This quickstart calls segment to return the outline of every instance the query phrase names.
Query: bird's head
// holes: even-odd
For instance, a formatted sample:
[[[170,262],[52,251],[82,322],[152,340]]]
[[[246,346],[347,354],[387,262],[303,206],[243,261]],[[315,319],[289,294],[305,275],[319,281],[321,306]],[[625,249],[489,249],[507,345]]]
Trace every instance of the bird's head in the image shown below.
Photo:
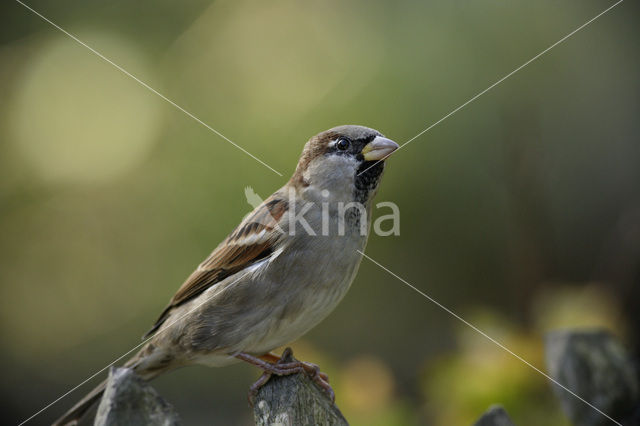
[[[292,182],[303,187],[313,187],[319,190],[327,190],[338,198],[351,199],[361,202],[367,201],[376,190],[383,171],[386,158],[398,148],[398,144],[386,138],[378,131],[367,127],[355,125],[343,125],[320,133],[310,139],[305,146],[294,174],[292,178]]]

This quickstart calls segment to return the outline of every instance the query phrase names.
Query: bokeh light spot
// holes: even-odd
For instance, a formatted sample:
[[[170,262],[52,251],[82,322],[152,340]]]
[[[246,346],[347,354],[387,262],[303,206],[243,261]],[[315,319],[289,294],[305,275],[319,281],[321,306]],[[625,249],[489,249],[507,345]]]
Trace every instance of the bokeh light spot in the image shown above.
[[[121,175],[143,161],[153,144],[160,122],[160,100],[117,70],[66,37],[60,36],[45,42],[28,67],[16,95],[11,120],[13,139],[24,158],[41,178],[47,181],[91,183],[108,181]],[[142,70],[142,75],[148,76],[148,69],[137,50],[124,41],[104,34],[92,35],[83,34],[98,50],[115,52],[114,60],[129,69]]]

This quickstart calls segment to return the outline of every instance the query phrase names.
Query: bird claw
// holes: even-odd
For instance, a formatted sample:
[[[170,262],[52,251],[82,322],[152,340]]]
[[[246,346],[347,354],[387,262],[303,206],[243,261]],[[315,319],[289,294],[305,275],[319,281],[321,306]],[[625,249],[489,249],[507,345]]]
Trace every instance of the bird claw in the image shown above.
[[[321,372],[319,366],[312,363],[296,360],[293,356],[292,348],[287,347],[278,361],[274,363],[268,362],[244,353],[235,356],[240,359],[253,364],[264,370],[264,372],[260,377],[250,388],[248,396],[249,404],[253,406],[259,390],[269,380],[272,375],[282,376],[300,373],[304,373],[322,389],[326,392],[332,403],[335,402],[335,394],[329,383],[329,378],[325,373]]]
[[[272,373],[264,371],[262,375],[258,379],[258,380],[251,385],[248,394],[248,401],[251,407],[253,407],[259,390],[271,377]]]

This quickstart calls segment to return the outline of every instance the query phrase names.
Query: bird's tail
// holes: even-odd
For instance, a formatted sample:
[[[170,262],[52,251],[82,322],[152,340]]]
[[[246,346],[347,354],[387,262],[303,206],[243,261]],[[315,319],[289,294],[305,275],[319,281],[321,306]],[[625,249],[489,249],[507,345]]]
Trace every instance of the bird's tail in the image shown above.
[[[52,424],[52,426],[74,426],[78,424],[92,407],[100,400],[105,391],[107,381],[106,379],[98,385],[78,402],[61,417]],[[135,370],[140,360],[148,348],[144,347],[141,350],[124,364],[125,367],[133,368]],[[155,375],[144,378],[149,379],[155,377]]]
[[[96,402],[98,402],[104,393],[107,381],[105,380],[96,387],[83,398],[64,414],[64,415],[54,422],[52,426],[68,426],[77,425],[84,416]]]

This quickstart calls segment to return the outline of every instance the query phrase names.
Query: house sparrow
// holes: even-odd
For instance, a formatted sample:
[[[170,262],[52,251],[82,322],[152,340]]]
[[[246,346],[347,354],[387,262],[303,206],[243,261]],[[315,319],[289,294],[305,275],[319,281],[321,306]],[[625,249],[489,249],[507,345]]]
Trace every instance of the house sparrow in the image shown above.
[[[385,165],[384,160],[399,146],[375,130],[363,126],[345,125],[328,130],[311,138],[305,146],[294,174],[289,181],[250,213],[240,224],[197,268],[177,291],[152,328],[144,337],[149,340],[125,365],[147,380],[178,367],[193,364],[224,366],[241,360],[259,367],[267,374],[285,375],[304,371],[333,396],[326,376],[313,364],[302,362],[282,362],[271,351],[301,337],[329,314],[344,296],[355,276],[362,257],[358,250],[364,250],[371,221],[371,206]],[[55,425],[75,424],[101,396],[105,386],[104,381],[57,421]],[[255,386],[266,382],[264,376]]]

